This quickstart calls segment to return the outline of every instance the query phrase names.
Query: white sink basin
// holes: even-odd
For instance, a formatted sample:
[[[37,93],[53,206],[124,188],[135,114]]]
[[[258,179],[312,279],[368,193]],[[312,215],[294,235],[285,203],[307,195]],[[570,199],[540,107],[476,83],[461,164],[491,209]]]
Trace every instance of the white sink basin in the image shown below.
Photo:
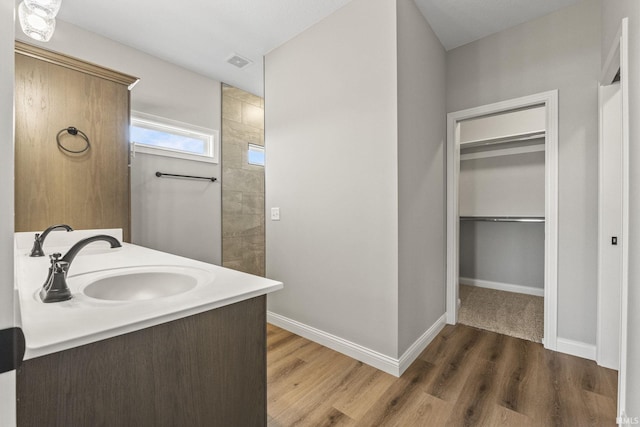
[[[188,292],[204,282],[213,280],[213,273],[198,269],[185,267],[149,266],[151,267],[134,267],[108,270],[80,275],[75,278],[78,282],[81,292],[88,297],[101,300],[116,301],[140,301],[172,296]]]

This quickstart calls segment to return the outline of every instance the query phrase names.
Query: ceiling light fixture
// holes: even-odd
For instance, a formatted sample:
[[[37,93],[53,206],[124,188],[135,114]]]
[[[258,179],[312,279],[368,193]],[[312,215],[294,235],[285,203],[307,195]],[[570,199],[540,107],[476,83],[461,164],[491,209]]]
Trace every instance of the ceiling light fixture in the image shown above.
[[[62,0],[24,0],[18,7],[19,20],[23,31],[26,35],[35,40],[45,42],[50,40],[55,30],[55,18],[60,8]]]

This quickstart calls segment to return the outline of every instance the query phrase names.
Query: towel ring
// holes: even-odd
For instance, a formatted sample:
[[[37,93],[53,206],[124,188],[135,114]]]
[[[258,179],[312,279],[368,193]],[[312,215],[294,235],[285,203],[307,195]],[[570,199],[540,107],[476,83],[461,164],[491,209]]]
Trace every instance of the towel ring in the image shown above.
[[[57,133],[56,138],[57,144],[60,149],[66,152],[74,154],[80,154],[86,152],[90,147],[90,143],[89,139],[85,133],[78,129],[74,127],[69,127],[61,130]],[[65,132],[74,136],[78,135],[85,141],[86,145],[83,149],[79,150],[71,150],[65,147],[60,140],[60,136]]]

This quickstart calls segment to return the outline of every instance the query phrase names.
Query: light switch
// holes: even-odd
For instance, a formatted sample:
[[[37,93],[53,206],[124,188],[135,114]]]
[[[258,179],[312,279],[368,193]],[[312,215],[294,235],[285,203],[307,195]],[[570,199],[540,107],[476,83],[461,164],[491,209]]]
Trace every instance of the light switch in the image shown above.
[[[278,207],[272,207],[271,210],[271,220],[275,221],[279,221],[280,219],[280,208]]]

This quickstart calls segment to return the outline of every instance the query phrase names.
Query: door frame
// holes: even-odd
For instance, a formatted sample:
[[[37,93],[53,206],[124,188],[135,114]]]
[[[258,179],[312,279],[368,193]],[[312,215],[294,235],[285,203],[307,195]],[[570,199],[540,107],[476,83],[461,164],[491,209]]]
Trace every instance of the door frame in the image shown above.
[[[0,182],[5,183],[0,188],[0,199],[4,202],[0,203],[0,330],[11,328],[18,323],[14,316],[14,255],[13,251],[14,221],[14,119],[14,76],[15,2],[0,2],[0,61],[3,65],[3,69],[0,75],[0,148],[2,155],[0,159]],[[0,426],[14,426],[16,422],[16,398],[15,371],[10,371],[0,374]]]
[[[544,92],[450,113],[447,116],[447,263],[446,285],[447,291],[447,323],[456,325],[458,314],[459,262],[459,200],[460,147],[459,122],[470,119],[488,115],[502,113],[512,110],[544,105],[546,117],[545,154],[545,247],[544,296],[544,347],[555,351],[557,347],[557,304],[558,236],[558,90]]]
[[[606,137],[604,133],[606,120],[605,115],[605,88],[616,85],[620,98],[620,110],[622,105],[621,85],[616,83],[605,84],[605,80],[601,80],[598,91],[599,125],[598,158],[598,246],[597,285],[597,318],[596,341],[596,361],[598,365],[617,370],[619,369],[619,351],[620,347],[619,336],[614,354],[611,344],[607,339],[613,331],[607,326],[615,315],[620,316],[620,308],[615,313],[607,298],[608,286],[616,282],[610,282],[609,271],[605,271],[603,263],[612,233],[612,227],[610,220],[605,223],[605,218],[609,218],[607,211],[607,205],[603,198],[606,193],[605,186],[606,182],[604,171],[607,167],[605,141]],[[623,191],[620,187],[620,210],[621,214],[615,232],[620,243],[618,247],[620,254],[619,276],[620,280],[618,284],[622,282],[622,241],[627,239],[622,230],[622,207]],[[624,169],[622,155],[622,135],[620,135],[619,143],[620,157],[619,169],[621,181],[624,181]],[[622,111],[620,111],[620,132],[622,129]],[[621,332],[619,324],[617,332]],[[607,77],[603,72],[603,78]],[[610,232],[605,233],[605,229]]]
[[[622,102],[622,235],[620,239],[622,258],[622,267],[620,297],[620,331],[618,385],[618,414],[621,418],[625,413],[627,369],[628,321],[629,253],[629,157],[629,88],[628,78],[629,74],[628,27],[628,18],[623,18],[615,38],[604,63],[600,80],[601,85],[611,84],[616,73],[620,70],[620,86]],[[598,319],[597,339],[600,335],[600,323]],[[600,282],[597,290],[600,292]]]

